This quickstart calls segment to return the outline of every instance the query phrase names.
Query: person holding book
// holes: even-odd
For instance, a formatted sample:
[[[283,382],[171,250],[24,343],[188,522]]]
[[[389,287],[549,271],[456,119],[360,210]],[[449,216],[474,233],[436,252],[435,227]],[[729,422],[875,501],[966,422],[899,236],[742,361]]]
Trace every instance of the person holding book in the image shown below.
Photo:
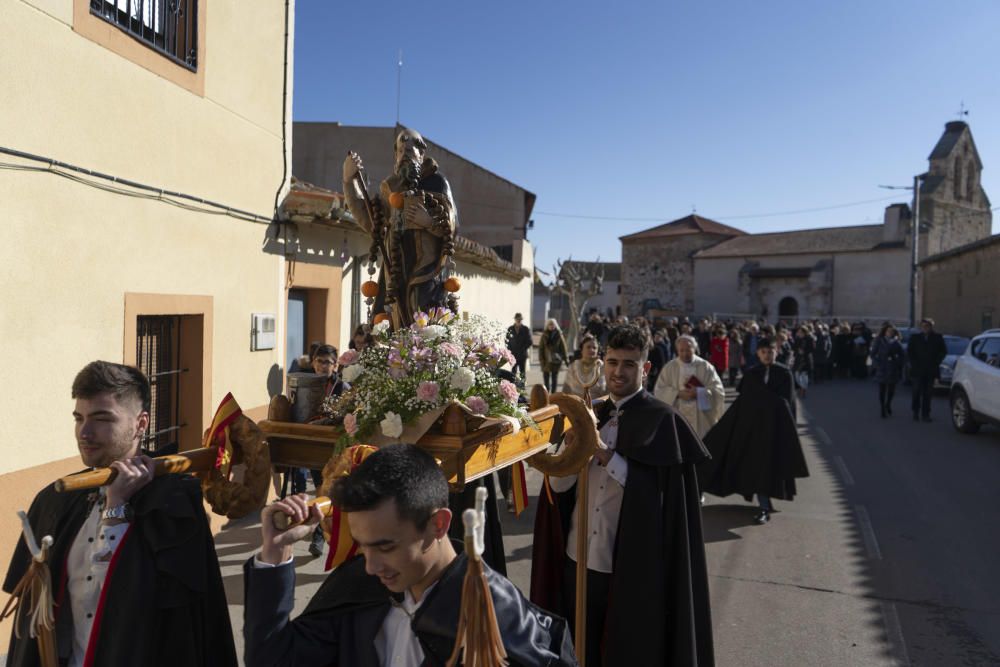
[[[706,360],[697,356],[698,344],[693,336],[685,334],[678,337],[675,345],[678,356],[668,362],[660,374],[654,390],[654,396],[672,407],[687,420],[700,439],[721,419],[725,406],[725,391],[721,380],[714,366]]]

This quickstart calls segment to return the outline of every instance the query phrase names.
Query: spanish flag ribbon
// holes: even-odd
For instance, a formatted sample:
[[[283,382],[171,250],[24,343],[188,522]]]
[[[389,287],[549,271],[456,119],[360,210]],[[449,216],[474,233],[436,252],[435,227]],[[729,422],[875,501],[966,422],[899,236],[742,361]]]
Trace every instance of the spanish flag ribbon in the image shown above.
[[[357,543],[352,538],[347,521],[347,513],[342,511],[338,506],[332,506],[329,518],[328,542],[330,547],[324,569],[328,571],[339,566],[356,555],[358,547]],[[346,476],[354,472],[361,463],[378,448],[368,445],[355,445],[345,450],[341,455],[341,459],[346,460],[347,464],[337,477]]]
[[[526,484],[526,475],[524,461],[519,461],[512,465],[512,473],[511,480],[515,514],[517,517],[526,509],[529,503],[528,494]]]
[[[205,437],[204,447],[215,447],[219,450],[215,466],[220,472],[224,478],[229,479],[233,456],[233,448],[230,436],[230,427],[242,414],[241,409],[231,393],[227,394],[220,404]]]

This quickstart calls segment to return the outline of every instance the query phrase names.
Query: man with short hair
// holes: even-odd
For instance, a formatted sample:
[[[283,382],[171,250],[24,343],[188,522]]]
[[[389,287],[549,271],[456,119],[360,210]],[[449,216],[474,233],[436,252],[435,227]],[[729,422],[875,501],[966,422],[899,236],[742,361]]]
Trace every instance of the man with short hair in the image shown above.
[[[590,667],[661,665],[712,665],[714,661],[706,566],[695,464],[709,457],[698,437],[674,410],[642,389],[649,367],[650,338],[636,325],[621,325],[610,331],[604,366],[609,397],[597,410],[601,447],[580,473],[588,475],[588,498],[577,499],[578,475],[547,479],[553,493],[540,493],[532,557],[531,599],[540,605],[573,620],[576,603],[577,531],[580,511],[587,512],[588,533],[585,537],[587,574],[586,621],[586,664]],[[576,446],[572,429],[566,435],[564,447]]]
[[[27,515],[37,539],[50,534],[55,542],[48,555],[57,606],[55,632],[59,662],[70,667],[111,665],[188,666],[223,667],[237,664],[226,599],[210,529],[205,515],[199,480],[189,475],[166,475],[154,478],[154,461],[140,452],[140,444],[149,424],[150,384],[136,368],[98,360],[87,365],[77,375],[72,385],[76,439],[83,464],[89,468],[111,467],[117,475],[110,484],[95,490],[56,492],[53,484],[38,493]],[[11,639],[7,664],[19,667],[41,665],[37,647],[28,630],[28,614],[23,614]],[[11,592],[30,565],[31,556],[23,542],[18,543],[4,583],[4,591]]]
[[[527,358],[533,343],[531,333],[527,326],[522,325],[522,313],[516,313],[514,317],[514,324],[508,327],[506,334],[506,346],[515,358],[515,363],[517,373],[523,380],[526,376],[526,366]]]
[[[930,318],[924,318],[920,324],[921,333],[911,335],[907,348],[907,356],[910,363],[910,375],[912,383],[912,398],[911,405],[914,422],[922,419],[925,423],[932,421],[930,415],[932,392],[934,381],[939,376],[939,366],[948,353],[942,335],[934,331],[934,321]]]
[[[705,359],[696,355],[698,344],[692,336],[679,336],[675,344],[679,355],[668,363],[660,374],[654,389],[655,397],[671,406],[688,421],[701,439],[719,419],[725,410],[725,389],[715,367]]]
[[[448,483],[432,456],[414,445],[390,445],[370,454],[351,475],[339,479],[333,487],[333,502],[343,510],[360,555],[334,569],[301,615],[292,621],[295,579],[291,545],[306,536],[321,519],[319,510],[308,505],[304,495],[290,496],[267,507],[261,512],[262,551],[244,565],[246,667],[372,667],[377,666],[444,667],[454,647],[467,561],[464,551],[447,537],[453,514],[448,508]],[[573,667],[576,662],[565,621],[527,602],[513,584],[483,564],[494,602],[497,623],[511,666]],[[279,532],[272,523],[278,512],[304,524]]]
[[[749,369],[739,383],[737,399],[704,438],[712,459],[699,467],[699,478],[704,492],[723,497],[735,493],[741,494],[749,502],[756,493],[760,507],[754,521],[760,525],[769,522],[773,510],[772,497],[792,501],[796,492],[795,479],[809,476],[796,425],[795,381],[789,368],[776,362],[777,342],[774,338],[761,338],[757,347],[758,365]]]

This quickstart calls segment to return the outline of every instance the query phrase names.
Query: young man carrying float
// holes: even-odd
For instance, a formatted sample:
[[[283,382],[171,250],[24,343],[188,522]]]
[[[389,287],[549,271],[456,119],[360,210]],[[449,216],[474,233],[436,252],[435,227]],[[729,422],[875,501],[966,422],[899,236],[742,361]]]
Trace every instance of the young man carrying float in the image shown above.
[[[289,620],[294,601],[293,544],[310,533],[321,518],[320,510],[309,506],[304,495],[290,496],[263,509],[262,514],[262,551],[245,565],[245,613],[246,663],[248,667],[296,666],[371,667],[389,665],[407,667],[444,666],[454,649],[467,559],[446,536],[453,516],[448,507],[448,483],[431,455],[412,445],[392,445],[371,453],[355,471],[334,484],[333,500],[345,513],[361,555],[334,569],[300,617]],[[510,581],[486,568],[498,625],[511,667],[577,665],[564,620],[528,603]],[[282,532],[274,529],[274,515],[281,513],[302,524]]]
[[[578,512],[582,505],[588,513],[586,601],[586,667],[703,666],[714,664],[707,577],[695,465],[709,456],[690,426],[669,407],[643,389],[650,346],[649,337],[635,325],[621,325],[609,333],[604,369],[609,397],[597,410],[601,446],[587,467],[587,504],[577,503],[577,476],[549,479],[552,495],[545,490],[540,494],[532,562],[531,600],[543,607],[574,619]],[[572,447],[576,436],[569,430],[566,445]]]
[[[56,492],[53,484],[39,492],[27,513],[35,536],[51,535],[55,540],[49,556],[55,608],[55,633],[60,663],[74,667],[134,665],[226,667],[237,663],[225,594],[198,479],[185,475],[153,476],[153,459],[140,455],[139,446],[149,423],[150,384],[136,368],[96,360],[79,372],[72,386],[77,443],[84,465],[91,468],[112,467],[118,474],[110,485],[94,490]],[[39,665],[39,653],[27,629],[29,613],[19,615],[18,633],[12,633],[7,665],[23,667]],[[32,560],[25,543],[18,543],[4,583],[4,590],[11,593]]]

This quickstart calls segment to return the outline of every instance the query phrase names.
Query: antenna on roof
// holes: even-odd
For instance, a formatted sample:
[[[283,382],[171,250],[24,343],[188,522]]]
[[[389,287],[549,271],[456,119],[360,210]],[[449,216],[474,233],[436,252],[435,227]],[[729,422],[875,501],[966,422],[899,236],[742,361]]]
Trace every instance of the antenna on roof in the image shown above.
[[[693,215],[697,213],[696,205],[692,204],[692,209],[691,214]]]
[[[400,122],[400,111],[401,89],[401,77],[403,65],[402,50],[399,48],[397,63],[397,97],[396,120],[396,125],[398,126]]]
[[[969,115],[969,110],[965,108],[964,104],[964,100],[960,102],[960,107],[958,113],[958,117],[960,121],[964,117]]]

